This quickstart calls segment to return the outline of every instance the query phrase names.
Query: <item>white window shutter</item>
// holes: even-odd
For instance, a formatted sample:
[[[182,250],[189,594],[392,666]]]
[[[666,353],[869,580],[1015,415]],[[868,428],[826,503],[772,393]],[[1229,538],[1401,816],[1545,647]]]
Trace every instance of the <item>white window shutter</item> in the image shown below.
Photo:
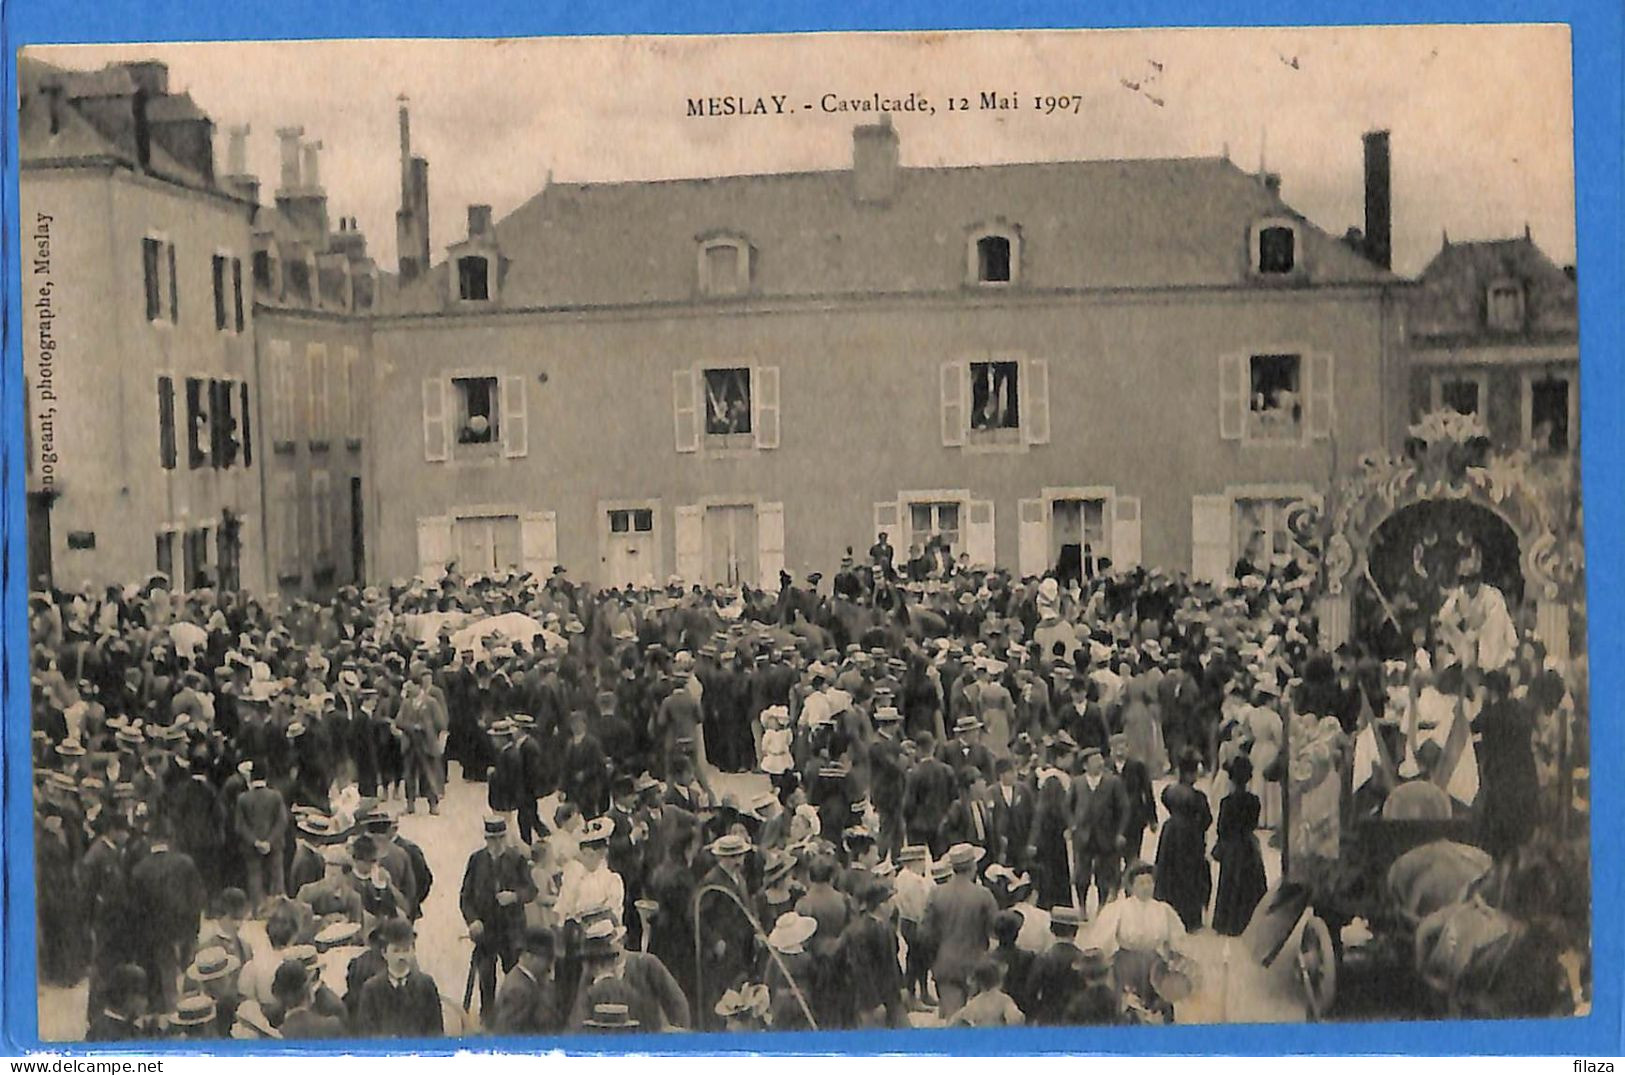
[[[520,535],[521,555],[524,569],[540,582],[545,583],[550,576],[553,568],[558,562],[556,513],[551,511],[525,513],[521,517],[521,531]]]
[[[292,470],[277,471],[273,484],[273,503],[267,507],[268,513],[275,513],[275,527],[271,532],[276,535],[275,571],[278,576],[296,574],[299,569],[299,504],[297,499],[296,476]]]
[[[696,372],[691,369],[678,369],[673,371],[673,386],[675,437],[675,450],[681,453],[698,451],[699,431]]]
[[[438,378],[425,378],[422,383],[424,444],[425,460],[431,462],[446,461],[449,457],[449,417],[448,382]]]
[[[979,501],[974,500],[967,503],[964,546],[972,565],[978,565],[990,568],[996,566],[996,538],[993,500]]]
[[[959,361],[942,362],[940,373],[941,413],[941,437],[943,446],[959,446],[965,443],[968,420],[968,365]]]
[[[271,340],[269,346],[269,361],[271,388],[270,427],[270,440],[275,443],[291,439],[289,427],[289,409],[291,405],[291,387],[289,380],[290,349],[287,340]]]
[[[1114,571],[1137,566],[1141,560],[1141,538],[1142,530],[1140,497],[1118,496],[1113,499],[1113,517],[1110,546],[1110,557]]]
[[[419,518],[417,522],[417,533],[419,576],[427,581],[436,581],[442,577],[447,563],[452,559],[452,538],[453,520],[448,516]]]
[[[1018,569],[1021,577],[1035,577],[1043,575],[1049,566],[1049,546],[1046,522],[1045,502],[1041,499],[1021,499],[1018,503]]]
[[[1233,565],[1232,548],[1232,502],[1230,497],[1223,495],[1197,495],[1192,498],[1192,576],[1197,580],[1218,583],[1227,582]]]
[[[526,456],[528,449],[528,408],[526,378],[522,376],[502,377],[499,397],[502,449],[504,458],[521,458]]]
[[[903,538],[899,532],[901,524],[899,506],[897,501],[875,502],[873,515],[876,539],[878,539],[878,534],[884,532],[888,534],[888,540]],[[893,541],[895,548],[897,542]]]
[[[328,382],[326,345],[313,343],[309,345],[307,352],[309,375],[309,439],[322,440],[328,438]]]
[[[676,573],[687,587],[703,581],[703,564],[704,550],[703,523],[704,509],[698,505],[681,505],[676,507],[674,529],[676,561]]]
[[[1050,439],[1050,417],[1048,364],[1046,359],[1027,359],[1022,366],[1022,375],[1019,387],[1020,395],[1020,421],[1024,442],[1031,445],[1048,444]]]
[[[1242,439],[1247,408],[1248,356],[1244,354],[1227,354],[1220,357],[1220,377],[1219,398],[1221,439]]]
[[[785,564],[785,537],[784,504],[780,502],[759,503],[756,512],[760,588],[770,593],[777,592],[780,584],[779,575]]]
[[[779,366],[761,366],[752,369],[752,426],[755,436],[755,446],[760,449],[773,449],[779,447],[780,433],[780,383]]]
[[[1335,414],[1334,401],[1334,362],[1331,353],[1315,352],[1306,356],[1308,379],[1308,392],[1307,423],[1309,436],[1313,439],[1325,439],[1331,436]]]

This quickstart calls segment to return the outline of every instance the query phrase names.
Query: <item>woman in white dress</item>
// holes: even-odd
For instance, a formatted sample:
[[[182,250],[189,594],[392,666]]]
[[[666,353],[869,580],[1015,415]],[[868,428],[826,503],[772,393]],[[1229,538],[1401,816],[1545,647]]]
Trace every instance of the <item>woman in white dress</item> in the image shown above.
[[[1118,991],[1132,991],[1143,1005],[1172,1017],[1172,1006],[1157,995],[1152,985],[1154,972],[1167,967],[1181,950],[1188,935],[1175,909],[1170,904],[1154,899],[1155,882],[1152,865],[1137,861],[1126,870],[1124,893],[1101,909],[1082,947],[1099,949],[1111,961]]]

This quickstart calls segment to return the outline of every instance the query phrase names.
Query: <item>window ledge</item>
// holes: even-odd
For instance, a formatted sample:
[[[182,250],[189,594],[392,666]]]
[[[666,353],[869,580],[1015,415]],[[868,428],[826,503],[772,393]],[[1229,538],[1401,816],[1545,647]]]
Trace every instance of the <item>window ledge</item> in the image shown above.
[[[349,451],[360,451],[363,443],[361,437],[348,437],[346,440],[346,446]]]
[[[309,451],[313,453],[325,453],[329,450],[330,442],[325,439],[312,439],[309,443]]]
[[[272,448],[274,453],[284,455],[289,455],[294,454],[296,447],[295,441],[289,440],[279,440],[273,442]]]
[[[302,584],[303,577],[301,573],[279,573],[276,580],[279,587],[298,586]]]

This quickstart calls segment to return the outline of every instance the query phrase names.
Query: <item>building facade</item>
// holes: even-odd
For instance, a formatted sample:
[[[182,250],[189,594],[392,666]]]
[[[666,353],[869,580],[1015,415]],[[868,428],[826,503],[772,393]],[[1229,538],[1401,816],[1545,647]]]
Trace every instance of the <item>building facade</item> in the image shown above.
[[[165,65],[149,62],[116,65],[97,72],[69,72],[26,59],[20,61],[20,207],[24,238],[24,371],[30,571],[32,584],[126,583],[160,570],[178,583],[265,588],[257,385],[254,373],[254,316],[247,278],[253,206],[217,180],[213,160],[212,123],[185,94],[170,94]]]
[[[270,578],[283,596],[320,597],[366,578],[365,505],[366,446],[369,405],[369,317],[376,309],[380,293],[379,274],[353,218],[341,216],[333,227],[319,170],[320,143],[307,140],[301,127],[279,128],[281,170],[273,201],[255,214],[252,269],[257,371],[264,390],[265,495],[269,525],[266,544]],[[234,130],[231,155],[240,170],[246,129]],[[258,180],[233,172],[239,188],[258,199]]]
[[[1396,442],[1386,417],[1405,390],[1398,280],[1387,271],[1387,159],[1367,142],[1368,240],[1333,239],[1282,202],[1276,177],[1250,175],[1224,159],[1109,161],[952,168],[902,168],[897,131],[884,123],[855,130],[851,167],[825,172],[610,184],[552,184],[500,223],[474,205],[465,235],[372,321],[376,506],[369,568],[383,578],[435,571],[454,559],[464,571],[568,566],[574,575],[605,586],[665,580],[776,587],[780,572],[827,571],[851,547],[860,557],[881,530],[899,552],[934,539],[968,561],[1032,574],[1088,556],[1223,577],[1240,555],[1286,550],[1285,506],[1320,494],[1339,465]]]
[[[1482,416],[1495,449],[1527,452],[1550,461],[1579,459],[1579,367],[1577,284],[1571,270],[1557,267],[1525,233],[1524,237],[1480,242],[1452,242],[1446,237],[1439,252],[1421,274],[1407,302],[1407,330],[1410,361],[1409,401],[1412,420],[1430,411],[1446,409]]]

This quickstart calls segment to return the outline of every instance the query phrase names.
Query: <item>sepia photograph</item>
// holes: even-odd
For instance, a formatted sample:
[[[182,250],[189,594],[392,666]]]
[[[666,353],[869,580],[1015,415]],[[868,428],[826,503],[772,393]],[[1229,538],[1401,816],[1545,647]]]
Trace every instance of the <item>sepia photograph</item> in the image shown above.
[[[166,1043],[462,1039],[496,1048],[681,1032],[892,1031],[888,1050],[932,1051],[931,1029],[1576,1018],[1592,1011],[1590,755],[1571,32],[1565,25],[1392,26],[28,45],[17,54],[24,459],[33,816],[33,892],[38,1038],[146,1049]]]

